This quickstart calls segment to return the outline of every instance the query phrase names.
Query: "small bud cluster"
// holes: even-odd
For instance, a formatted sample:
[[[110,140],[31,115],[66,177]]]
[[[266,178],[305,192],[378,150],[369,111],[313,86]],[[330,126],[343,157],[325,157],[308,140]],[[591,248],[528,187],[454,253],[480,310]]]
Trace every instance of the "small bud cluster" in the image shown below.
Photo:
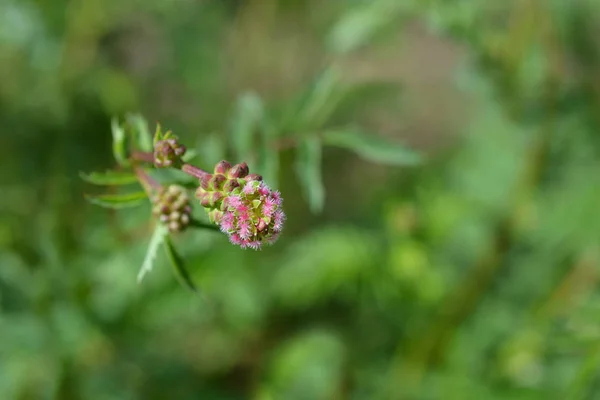
[[[170,232],[180,232],[186,229],[190,222],[191,209],[189,197],[184,188],[177,185],[171,185],[162,189],[158,194],[154,196],[153,201],[154,206],[153,213],[159,220],[163,224],[167,225]]]
[[[259,249],[263,243],[271,244],[276,241],[283,227],[285,216],[281,208],[282,202],[279,192],[273,191],[262,181],[262,176],[255,174],[250,174],[247,164],[243,163],[232,166],[226,161],[221,161],[215,166],[213,174],[207,174],[200,179],[200,186],[195,195],[200,201],[201,205],[207,210],[211,221],[219,225],[222,231],[228,235],[231,242],[244,248]]]
[[[176,164],[185,153],[187,148],[183,145],[179,144],[176,138],[172,136],[165,138],[157,141],[154,146],[154,163],[156,167],[161,168],[171,167],[176,166]]]

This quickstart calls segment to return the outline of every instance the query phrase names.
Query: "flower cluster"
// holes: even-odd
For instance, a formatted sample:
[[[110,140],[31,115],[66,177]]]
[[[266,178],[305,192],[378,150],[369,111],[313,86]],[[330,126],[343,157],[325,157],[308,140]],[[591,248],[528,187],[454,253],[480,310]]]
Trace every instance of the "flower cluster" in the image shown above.
[[[169,134],[169,131],[165,137],[165,138],[157,141],[154,146],[154,165],[159,168],[163,168],[175,166],[175,165],[186,152],[186,147],[178,143],[177,138]]]
[[[271,190],[262,180],[262,176],[255,174],[250,174],[247,164],[243,163],[233,166],[225,161],[221,161],[214,167],[214,174],[207,173],[200,178],[200,186],[195,194],[202,205],[208,212],[211,221],[219,225],[220,229],[229,236],[231,242],[244,248],[260,249],[263,244],[273,244],[278,238],[282,230],[285,215],[282,209],[282,200],[279,192]]]
[[[184,188],[177,185],[171,185],[164,188],[157,194],[153,197],[153,214],[158,218],[160,222],[167,225],[170,232],[179,232],[186,229],[190,222],[191,208],[189,198]]]

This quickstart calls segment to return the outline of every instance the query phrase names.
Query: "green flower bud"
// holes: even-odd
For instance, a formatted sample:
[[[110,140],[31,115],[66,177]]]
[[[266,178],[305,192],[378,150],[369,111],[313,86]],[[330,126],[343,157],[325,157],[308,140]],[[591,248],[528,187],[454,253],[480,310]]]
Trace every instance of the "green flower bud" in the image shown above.
[[[222,219],[224,213],[223,211],[214,209],[214,210],[209,211],[208,214],[209,220],[213,223],[219,224]]]

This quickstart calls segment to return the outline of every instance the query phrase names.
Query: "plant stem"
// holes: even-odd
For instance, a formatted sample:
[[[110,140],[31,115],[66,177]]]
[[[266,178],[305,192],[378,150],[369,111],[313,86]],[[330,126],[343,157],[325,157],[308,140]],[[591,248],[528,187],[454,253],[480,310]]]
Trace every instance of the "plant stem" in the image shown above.
[[[175,163],[172,167],[177,168],[191,176],[201,179],[209,173],[191,164],[183,163],[179,166]],[[152,163],[154,162],[154,154],[151,152],[133,151],[131,154],[131,158],[136,161]],[[146,173],[145,179],[152,179]],[[138,173],[137,168],[135,173]]]
[[[136,161],[138,161],[152,163],[154,162],[154,155],[152,152],[148,152],[138,151],[136,150],[131,153],[131,158]]]
[[[206,175],[210,175],[209,173],[201,169],[190,164],[185,163],[181,165],[180,170],[196,178],[201,179],[205,177]]]
[[[134,169],[137,176],[144,189],[150,198],[152,196],[153,192],[162,190],[162,185],[150,176],[143,168],[136,166]]]

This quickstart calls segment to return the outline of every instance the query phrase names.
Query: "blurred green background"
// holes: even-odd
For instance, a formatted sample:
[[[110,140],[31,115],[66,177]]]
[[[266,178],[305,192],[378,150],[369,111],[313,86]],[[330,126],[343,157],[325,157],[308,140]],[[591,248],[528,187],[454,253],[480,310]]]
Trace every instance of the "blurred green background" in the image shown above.
[[[0,299],[0,398],[5,399],[301,399],[600,399],[600,295],[598,288],[600,253],[600,2],[593,0],[362,0],[0,0]],[[333,70],[346,95],[334,104],[327,96],[307,119],[289,121],[280,129],[293,138],[309,131],[357,126],[375,136],[406,144],[425,155],[423,165],[402,167],[371,162],[339,147],[325,146],[322,167],[325,191],[323,212],[318,212],[319,194],[309,202],[303,192],[291,146],[250,158],[250,168],[265,175],[282,191],[288,219],[282,240],[262,252],[244,251],[228,243],[225,235],[192,231],[176,239],[196,283],[204,290],[204,300],[178,286],[162,253],[142,286],[135,281],[150,236],[149,205],[132,211],[107,211],[84,202],[83,193],[92,190],[79,179],[78,172],[112,168],[110,118],[136,111],[172,130],[199,153],[198,163],[206,167],[226,156],[236,162],[247,146],[236,135],[258,98],[271,115],[283,115]]]

